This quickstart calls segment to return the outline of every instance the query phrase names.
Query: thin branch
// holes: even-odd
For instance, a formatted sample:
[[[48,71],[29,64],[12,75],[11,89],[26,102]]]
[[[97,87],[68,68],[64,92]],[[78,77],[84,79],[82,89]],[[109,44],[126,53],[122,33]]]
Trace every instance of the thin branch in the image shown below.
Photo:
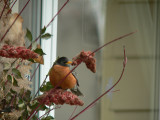
[[[35,98],[37,95],[40,89],[44,84],[45,83],[48,76],[47,74],[42,84],[37,91],[33,98]]]
[[[7,15],[10,13],[13,7],[17,1],[18,0],[15,0],[11,7],[6,14]]]
[[[92,52],[91,54],[94,54],[95,53],[104,47],[108,45],[121,39],[131,35],[137,32],[137,31],[133,32],[132,32],[119,37],[105,44]]]
[[[57,13],[48,24],[46,27],[47,28],[53,21],[58,15],[67,4],[69,1],[70,0],[67,0],[59,10]]]
[[[127,62],[127,58],[125,54],[125,47],[124,50],[124,59],[122,72],[117,82],[109,89],[105,92],[92,102],[84,109],[72,118],[69,120],[74,120],[76,118],[81,114],[91,107],[93,105],[105,95],[115,87],[120,81],[121,80],[124,73],[125,67]]]
[[[10,30],[11,28],[14,24],[18,18],[24,10],[30,1],[31,0],[28,0],[24,7],[23,8],[17,16],[13,22],[7,30],[1,39],[0,42],[2,41]]]
[[[52,111],[53,110],[57,108],[53,108],[51,109],[41,116],[36,120],[40,120],[40,118],[41,118],[45,115]]]
[[[40,66],[40,62],[34,71],[31,77],[30,82],[32,80],[35,75],[36,72]]]
[[[29,120],[36,114],[38,109],[41,105],[40,103],[31,113],[29,117],[26,119]]]
[[[5,2],[5,4],[1,13],[0,18],[0,20],[2,16],[4,11],[5,10],[7,5],[7,1],[3,1]]]
[[[59,14],[62,10],[67,4],[69,1],[70,0],[67,0],[59,10],[53,17],[49,23],[47,24],[46,28],[49,27],[49,26]],[[41,34],[34,40],[37,41],[38,41],[41,36]],[[32,44],[31,45],[27,48],[31,48]]]
[[[68,120],[70,120],[75,112],[78,106],[76,106],[73,111],[71,115]]]

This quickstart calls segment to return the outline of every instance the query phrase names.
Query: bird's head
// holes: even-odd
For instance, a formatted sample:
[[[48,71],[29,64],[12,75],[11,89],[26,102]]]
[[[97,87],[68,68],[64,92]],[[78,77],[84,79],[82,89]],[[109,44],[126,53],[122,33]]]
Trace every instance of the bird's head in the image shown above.
[[[59,65],[69,67],[69,66],[72,62],[67,59],[69,58],[65,57],[61,57],[59,58],[55,61],[54,65]]]

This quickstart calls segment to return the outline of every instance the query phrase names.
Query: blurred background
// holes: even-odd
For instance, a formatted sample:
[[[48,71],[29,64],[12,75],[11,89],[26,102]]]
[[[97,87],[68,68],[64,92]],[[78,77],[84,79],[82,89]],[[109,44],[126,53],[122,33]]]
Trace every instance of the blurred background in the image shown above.
[[[51,48],[43,42],[40,42],[44,50],[56,48],[48,53],[49,57],[51,57],[50,66],[53,62],[53,58],[50,56],[66,56],[71,59],[83,50],[92,51],[104,44],[114,39],[131,32],[137,31],[136,33],[112,44],[104,48],[96,53],[96,59],[97,71],[95,75],[86,68],[85,64],[81,64],[75,71],[77,73],[77,77],[80,83],[80,88],[84,95],[85,96],[81,98],[85,103],[83,107],[78,107],[74,115],[82,110],[90,103],[113,85],[118,79],[121,73],[123,66],[123,47],[125,45],[128,61],[123,78],[118,85],[114,88],[112,92],[105,96],[93,106],[77,118],[77,120],[159,120],[159,77],[160,65],[159,61],[160,37],[159,31],[160,31],[160,0],[70,0],[68,3],[59,15],[57,20],[55,20],[52,30],[54,38],[54,43],[49,43]],[[44,6],[45,2],[42,0],[35,0],[30,3],[22,14],[24,21],[24,28],[29,27],[36,37],[39,33],[40,29],[44,26],[44,22],[47,16],[44,16]],[[64,120],[69,118],[75,107],[76,106],[72,106],[65,105],[58,109],[55,110],[55,116],[56,120]],[[48,71],[49,67],[41,67],[40,71],[37,74],[33,86],[33,93],[37,90],[40,80],[44,79],[42,75],[44,71]],[[52,12],[52,17],[56,12],[57,8],[60,9],[62,5],[67,1],[65,0],[51,0],[54,7],[54,9],[46,10],[46,14]],[[26,2],[25,0],[21,0],[16,4],[19,4],[17,10],[21,10]]]

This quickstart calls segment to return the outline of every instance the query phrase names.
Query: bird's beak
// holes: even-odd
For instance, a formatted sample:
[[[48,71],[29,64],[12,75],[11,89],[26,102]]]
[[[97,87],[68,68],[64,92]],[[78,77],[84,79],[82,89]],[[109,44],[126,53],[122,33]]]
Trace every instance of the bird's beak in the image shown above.
[[[73,61],[69,61],[65,64],[71,64],[72,62]]]

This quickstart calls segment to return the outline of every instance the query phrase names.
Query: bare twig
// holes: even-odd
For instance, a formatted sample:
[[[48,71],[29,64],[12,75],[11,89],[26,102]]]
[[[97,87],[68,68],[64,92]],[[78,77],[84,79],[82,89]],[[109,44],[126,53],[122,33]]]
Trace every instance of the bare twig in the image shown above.
[[[46,28],[49,27],[49,26],[59,14],[62,10],[67,4],[69,1],[70,0],[67,0],[59,10],[53,17],[49,23],[47,24]],[[41,36],[41,34],[34,40],[37,41],[38,41]],[[31,45],[27,48],[31,48],[32,44]]]
[[[0,20],[2,16],[4,11],[5,10],[7,5],[7,1],[3,1],[5,2],[5,4],[0,15]]]
[[[50,112],[53,110],[58,108],[53,108],[46,112],[46,113],[39,117],[37,120],[40,120],[40,118],[42,118],[44,115],[48,114]],[[59,108],[59,107],[58,107]]]
[[[29,120],[36,114],[38,109],[41,105],[40,103],[31,113],[29,117],[26,119]]]
[[[121,80],[124,73],[125,67],[127,62],[127,58],[125,54],[125,47],[124,50],[124,59],[122,72],[117,82],[109,89],[105,92],[92,102],[84,109],[72,118],[69,120],[74,120],[76,118],[81,114],[91,107],[93,105],[105,95],[115,87],[120,81]]]
[[[68,120],[70,120],[75,112],[78,106],[75,106],[75,107],[71,115]]]
[[[17,1],[17,0],[14,1],[14,2],[6,14],[7,15],[10,13],[13,7]]]
[[[37,95],[40,89],[44,84],[45,83],[48,76],[47,74],[42,84],[37,91],[33,98],[35,98]]]
[[[58,15],[67,4],[69,1],[70,0],[67,0],[59,10],[56,14],[48,24],[46,27],[47,28],[53,21]]]
[[[36,72],[40,66],[40,62],[34,71],[31,77],[30,82],[32,80],[35,75]]]

